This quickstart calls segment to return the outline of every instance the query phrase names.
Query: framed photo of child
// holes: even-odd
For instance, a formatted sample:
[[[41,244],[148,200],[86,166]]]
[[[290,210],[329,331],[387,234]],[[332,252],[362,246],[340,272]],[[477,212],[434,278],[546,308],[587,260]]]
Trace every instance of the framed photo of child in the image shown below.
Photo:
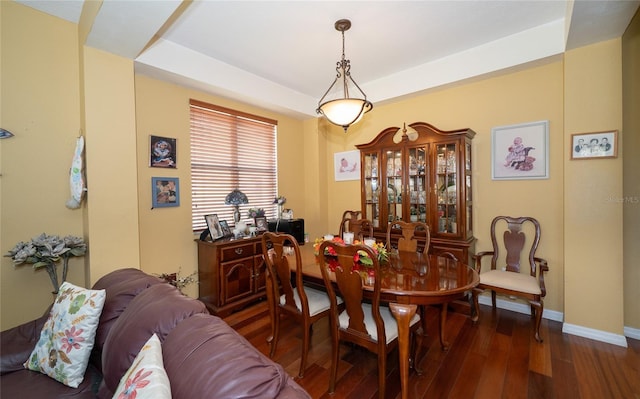
[[[492,167],[492,180],[545,179],[549,178],[549,121],[544,121],[533,122],[492,128]]]

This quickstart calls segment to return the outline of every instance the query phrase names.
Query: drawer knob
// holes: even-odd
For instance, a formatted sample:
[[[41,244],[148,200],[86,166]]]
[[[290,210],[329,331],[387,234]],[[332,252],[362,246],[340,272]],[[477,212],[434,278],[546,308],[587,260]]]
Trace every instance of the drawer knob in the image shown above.
[[[236,247],[235,252],[237,255],[241,255],[243,252],[243,248],[237,248]]]

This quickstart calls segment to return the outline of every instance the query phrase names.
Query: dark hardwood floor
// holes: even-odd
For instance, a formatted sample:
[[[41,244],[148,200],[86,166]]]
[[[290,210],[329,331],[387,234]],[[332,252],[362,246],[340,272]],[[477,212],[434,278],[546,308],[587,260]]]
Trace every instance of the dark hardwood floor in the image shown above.
[[[430,325],[423,343],[425,349],[419,364],[424,372],[420,376],[413,372],[410,377],[410,394],[412,399],[435,398],[541,398],[600,399],[609,398],[640,399],[640,341],[628,339],[629,347],[625,348],[563,333],[561,323],[543,319],[541,329],[543,344],[537,343],[533,337],[531,320],[529,316],[499,309],[494,312],[487,306],[481,306],[480,320],[475,326],[464,313],[467,309],[457,307],[448,313],[447,332],[451,348],[447,351],[441,351],[438,338],[438,313],[436,308],[429,308],[427,315]],[[341,345],[338,380],[335,395],[327,394],[330,363],[330,338],[328,332],[328,321],[324,319],[315,325],[305,377],[296,381],[315,399],[362,399],[377,398],[377,362],[374,355],[358,347]],[[225,320],[264,354],[268,354],[269,348],[266,339],[270,333],[270,322],[265,301],[228,316]],[[301,328],[290,320],[283,319],[281,337],[274,360],[283,366],[291,376],[297,375],[300,360]],[[400,390],[397,351],[388,357],[386,398],[400,398]]]

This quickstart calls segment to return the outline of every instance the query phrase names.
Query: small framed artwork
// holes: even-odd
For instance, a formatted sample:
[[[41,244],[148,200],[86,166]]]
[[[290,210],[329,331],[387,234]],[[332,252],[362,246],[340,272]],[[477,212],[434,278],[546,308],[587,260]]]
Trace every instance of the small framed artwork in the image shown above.
[[[223,236],[223,237],[227,237],[232,236],[232,233],[230,228],[226,220],[221,220],[219,221]]]
[[[618,136],[618,130],[609,131],[572,134],[571,137],[571,159],[592,159],[613,158],[617,158]]]
[[[258,232],[263,232],[268,230],[268,227],[267,218],[263,216],[261,217],[256,217],[255,220],[256,227]]]
[[[177,151],[175,138],[169,138],[150,135],[150,167],[173,168],[177,167],[176,151]]]
[[[209,232],[213,241],[224,237],[223,231],[219,220],[217,214],[208,214],[210,215],[205,215],[205,219],[209,230]]]
[[[545,179],[549,178],[549,121],[544,121],[533,122],[492,128],[492,180]]]
[[[152,177],[152,208],[167,207],[178,207],[180,204],[179,178],[173,177]]]
[[[351,151],[334,153],[334,161],[335,179],[336,181],[359,180],[360,178],[360,151],[356,150]]]

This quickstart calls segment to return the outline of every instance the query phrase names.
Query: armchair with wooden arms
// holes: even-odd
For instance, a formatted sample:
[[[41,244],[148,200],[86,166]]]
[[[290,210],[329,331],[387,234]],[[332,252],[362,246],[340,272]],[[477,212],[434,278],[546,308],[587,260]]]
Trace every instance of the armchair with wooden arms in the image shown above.
[[[374,276],[381,276],[379,263],[376,255],[369,247],[362,245],[344,245],[331,241],[325,241],[319,246],[317,258],[331,304],[330,324],[332,341],[332,348],[329,393],[334,393],[339,359],[339,342],[344,341],[361,346],[377,355],[378,363],[378,395],[381,399],[385,398],[386,370],[386,360],[390,351],[398,346],[398,325],[389,308],[380,304],[381,287],[380,278],[374,278],[372,295],[369,302],[365,301],[362,275],[355,269],[362,267],[353,260],[356,255],[366,254],[373,262]],[[414,340],[419,326],[419,316],[415,315],[409,324]],[[345,311],[340,310],[337,300],[339,294],[344,301]],[[336,255],[325,255],[325,248],[330,253]],[[416,346],[412,345],[415,353]],[[329,268],[336,271],[330,272]]]
[[[303,327],[302,351],[300,368],[298,377],[303,378],[310,344],[311,327],[313,323],[330,314],[330,306],[329,299],[326,293],[303,285],[302,263],[300,249],[294,237],[289,234],[266,232],[262,234],[262,248],[267,269],[266,289],[272,325],[272,334],[267,340],[271,345],[269,357],[274,357],[279,337],[280,321],[281,315],[287,315],[292,317]],[[292,259],[296,262],[295,288],[292,284],[289,263]],[[294,256],[286,256],[287,248],[292,248]]]
[[[478,252],[474,257],[476,270],[480,277],[480,283],[473,292],[474,312],[474,320],[476,322],[479,314],[478,293],[485,289],[491,290],[493,308],[496,308],[496,293],[525,298],[531,306],[531,313],[535,321],[534,331],[536,341],[542,342],[539,331],[544,307],[543,300],[546,294],[544,275],[549,269],[546,260],[535,255],[540,240],[541,230],[539,222],[531,217],[517,217],[499,216],[493,219],[491,226],[491,236],[493,251]],[[521,255],[525,247],[528,251],[526,259],[528,268],[521,274]],[[490,269],[482,273],[482,260],[490,257]],[[500,247],[505,249],[505,257],[500,257]],[[528,238],[524,231],[527,225],[531,226],[526,230],[530,233]],[[501,231],[503,242],[499,241]]]

